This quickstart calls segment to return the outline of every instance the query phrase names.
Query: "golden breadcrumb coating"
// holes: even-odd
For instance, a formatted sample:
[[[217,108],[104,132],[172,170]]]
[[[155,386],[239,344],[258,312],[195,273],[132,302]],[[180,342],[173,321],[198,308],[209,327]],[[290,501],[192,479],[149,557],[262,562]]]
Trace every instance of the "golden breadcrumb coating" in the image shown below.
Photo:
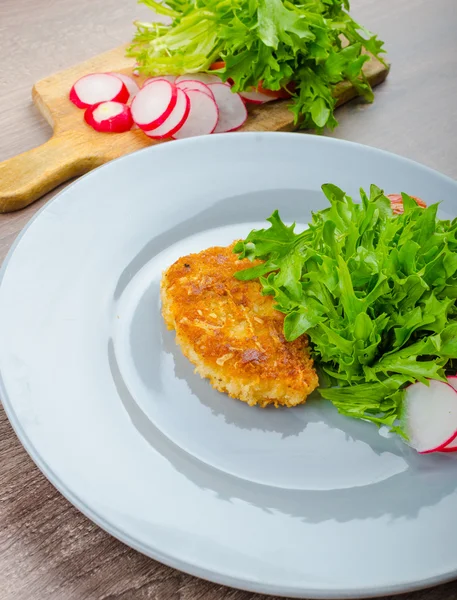
[[[284,315],[273,308],[275,302],[273,297],[261,295],[261,284],[257,281],[240,282],[233,276],[237,271],[260,264],[260,261],[239,260],[232,247],[213,247],[198,253],[182,257],[164,272],[161,285],[162,311],[167,327],[176,331],[176,340],[185,355],[196,367],[195,371],[201,376],[209,379],[213,387],[251,405],[295,406],[304,402],[309,394],[318,386],[318,380],[308,349],[308,341],[305,335],[293,342],[286,342],[283,333]]]

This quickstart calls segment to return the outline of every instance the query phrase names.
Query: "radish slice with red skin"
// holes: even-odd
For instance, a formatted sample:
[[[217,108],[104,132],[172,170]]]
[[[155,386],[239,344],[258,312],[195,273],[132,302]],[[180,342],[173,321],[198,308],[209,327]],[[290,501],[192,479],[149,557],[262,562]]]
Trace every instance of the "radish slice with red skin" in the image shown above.
[[[404,404],[404,413],[403,417],[404,429],[409,438],[409,444],[420,453],[428,453],[440,451],[457,438],[457,392],[450,384],[431,379],[428,386],[419,382],[409,386],[406,390]]]
[[[168,81],[171,83],[175,83],[176,77],[177,76],[168,75],[165,75],[161,76],[157,76],[151,77],[145,80],[144,84],[143,82],[143,87],[154,81],[161,80],[163,79]]]
[[[248,91],[240,92],[239,94],[246,102],[251,103],[257,105],[261,104],[275,100],[275,98],[254,90],[252,91]]]
[[[95,105],[101,102],[107,101],[126,102],[129,96],[128,90],[124,83],[117,77],[109,73],[93,73],[84,76],[77,80],[70,91],[70,99],[74,104],[80,108],[87,108]]]
[[[122,73],[111,72],[110,74],[121,79],[127,88],[129,92],[130,96],[130,99],[132,99],[140,89],[136,82],[130,77],[129,76]]]
[[[457,436],[453,441],[444,447],[439,450],[441,452],[448,453],[452,453],[457,452]]]
[[[163,124],[169,116],[175,107],[177,102],[177,94],[178,88],[173,84],[164,79],[151,82],[140,90],[132,101],[131,110],[134,122],[143,130],[151,130]]]
[[[190,102],[189,98],[185,92],[178,88],[178,98],[177,103],[173,111],[162,125],[150,131],[143,131],[149,137],[157,140],[169,138],[179,131],[186,121],[190,110]]]
[[[451,385],[457,392],[457,375],[452,375],[447,377],[447,380],[450,386]]]
[[[86,109],[84,116],[85,121],[94,129],[99,132],[122,133],[128,131],[132,128],[133,124],[130,108],[126,105],[118,102],[107,101]]]
[[[190,101],[190,109],[189,114],[185,122],[178,132],[173,135],[173,139],[181,139],[196,136],[211,134],[214,130],[218,122],[219,112],[216,102],[206,94],[198,90],[189,90],[185,92]]]
[[[127,88],[123,82],[116,76],[106,73],[92,73],[84,76],[77,80],[70,91],[69,98],[78,108],[87,108],[106,101],[113,101],[123,103],[127,102],[129,98],[129,93]]]
[[[457,452],[457,436],[456,439],[444,447],[441,451],[447,453]],[[447,378],[449,385],[451,385],[457,392],[457,376],[448,376]]]
[[[187,74],[183,75],[177,77],[175,83],[177,84],[181,82],[190,80],[195,81],[199,81],[207,85],[214,83],[222,83],[221,78],[215,75],[204,73],[195,73],[191,74]]]
[[[238,93],[232,92],[230,87],[222,83],[209,84],[209,86],[214,95],[219,111],[219,118],[218,123],[214,132],[219,133],[232,131],[237,129],[243,125],[248,116],[246,106]]]
[[[393,214],[403,214],[404,212],[403,200],[401,194],[388,194],[387,197],[390,201]],[[416,202],[420,207],[425,208],[428,206],[422,199],[415,196],[411,196]]]
[[[209,86],[197,80],[191,80],[189,79],[176,83],[177,87],[185,91],[192,90],[198,90],[210,96],[214,101],[214,96]]]

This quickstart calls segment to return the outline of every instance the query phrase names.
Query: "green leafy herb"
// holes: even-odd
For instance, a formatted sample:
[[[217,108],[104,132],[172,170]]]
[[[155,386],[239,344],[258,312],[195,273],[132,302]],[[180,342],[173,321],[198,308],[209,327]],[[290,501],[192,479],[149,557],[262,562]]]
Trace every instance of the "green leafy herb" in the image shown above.
[[[344,80],[351,81],[359,93],[369,101],[373,100],[372,90],[362,71],[363,64],[370,58],[363,50],[369,52],[382,62],[383,42],[353,20],[349,13],[349,0],[167,0],[166,4],[152,0],[138,0],[158,13],[171,18],[171,24],[136,22],[137,32],[127,54],[136,58],[140,71],[148,75],[193,73],[207,70],[215,60],[225,61],[225,67],[218,72],[224,81],[233,80],[233,91],[242,91],[256,86],[261,82],[266,89],[279,90],[283,88],[292,92],[291,107],[296,123],[305,128],[332,128],[338,124],[333,115],[336,100],[334,94],[336,84]]]
[[[252,231],[246,239],[234,247],[240,258],[261,259],[265,263],[235,274],[239,280],[260,279],[264,293],[275,296],[277,309],[285,313],[284,330],[286,339],[290,341],[306,333],[310,338],[313,355],[322,374],[320,394],[334,404],[342,414],[389,426],[400,435],[405,434],[396,422],[400,418],[405,385],[409,383],[431,379],[443,380],[457,354],[457,218],[451,222],[436,219],[437,203],[423,210],[409,195],[403,194],[404,215],[393,215],[389,200],[380,189],[372,184],[369,197],[361,190],[361,203],[356,203],[335,185],[327,184],[321,186],[331,206],[315,213],[308,228],[299,234],[282,222],[277,211],[269,218],[270,228]]]

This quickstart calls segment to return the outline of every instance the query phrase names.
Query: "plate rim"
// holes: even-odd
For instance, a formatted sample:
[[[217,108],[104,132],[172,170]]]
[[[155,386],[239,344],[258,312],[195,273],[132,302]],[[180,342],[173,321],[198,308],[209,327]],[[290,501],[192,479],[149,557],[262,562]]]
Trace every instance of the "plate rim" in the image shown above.
[[[411,583],[400,583],[379,587],[370,587],[339,590],[335,589],[319,590],[315,588],[291,587],[268,584],[265,588],[261,583],[239,578],[235,576],[222,574],[218,571],[204,568],[196,563],[181,560],[168,553],[163,553],[157,548],[148,547],[136,541],[132,536],[113,524],[82,500],[57,476],[49,465],[40,455],[21,424],[6,390],[0,364],[0,401],[11,426],[24,449],[47,480],[79,511],[107,533],[134,550],[169,567],[210,582],[249,592],[283,597],[304,598],[311,600],[340,600],[346,598],[375,598],[417,591],[447,583],[457,579],[457,564],[453,571],[448,572]],[[163,151],[169,144],[157,144],[117,158],[96,168],[73,181],[42,206],[31,218],[18,234],[7,253],[0,267],[0,295],[3,280],[11,260],[17,247],[35,221],[70,189],[79,184],[82,179],[90,178],[109,164],[132,159],[136,154]],[[304,140],[311,144],[320,143],[339,146],[348,146],[392,157],[404,164],[409,164],[445,180],[450,184],[457,187],[457,181],[435,169],[413,160],[388,151],[356,142],[323,136],[303,135]],[[295,132],[238,132],[231,134],[231,138],[271,138],[297,136]],[[188,145],[214,143],[226,134],[211,135],[179,140],[179,145]]]

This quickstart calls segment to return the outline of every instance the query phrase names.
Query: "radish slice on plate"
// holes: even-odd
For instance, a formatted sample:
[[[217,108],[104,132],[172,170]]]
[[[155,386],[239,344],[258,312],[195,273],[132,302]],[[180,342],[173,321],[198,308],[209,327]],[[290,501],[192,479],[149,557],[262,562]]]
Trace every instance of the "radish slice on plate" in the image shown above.
[[[190,102],[189,98],[185,92],[178,88],[178,99],[175,107],[169,116],[162,125],[152,130],[144,131],[147,136],[153,139],[164,139],[169,138],[179,131],[186,121],[190,110]]]
[[[133,98],[139,90],[140,89],[136,82],[130,77],[129,76],[122,73],[116,73],[114,72],[109,74],[119,78],[124,83],[128,90],[130,95],[130,98]]]
[[[440,449],[440,452],[448,453],[452,453],[457,452],[457,438],[454,439],[454,440],[443,448]]]
[[[457,392],[457,375],[452,376],[452,375],[447,377],[447,380],[450,386],[451,385]]]
[[[78,108],[87,108],[101,102],[112,101],[123,103],[127,102],[129,98],[129,92],[123,81],[116,76],[106,73],[95,73],[81,77],[73,86],[70,91],[69,98]]]
[[[221,83],[209,84],[209,86],[214,95],[219,111],[219,119],[214,133],[219,133],[232,131],[237,129],[243,125],[247,118],[247,112],[245,104],[238,93],[233,93],[228,85]]]
[[[188,90],[186,93],[190,101],[190,110],[187,119],[181,128],[173,136],[174,139],[181,139],[194,136],[205,135],[212,133],[216,127],[218,120],[219,112],[215,101],[206,94],[198,90]]]
[[[401,194],[388,194],[387,197],[390,201],[393,214],[403,214],[404,212],[403,200]],[[411,196],[421,208],[427,208],[427,204],[420,198],[413,196]]]
[[[199,81],[207,85],[213,83],[221,83],[221,78],[215,75],[204,73],[194,73],[192,74],[187,74],[177,77],[175,83],[177,84],[181,82],[190,80],[195,81]]]
[[[409,386],[405,393],[403,421],[405,431],[409,438],[409,444],[420,453],[428,453],[441,451],[457,437],[457,392],[452,386],[446,383],[430,379],[429,386],[419,382]]]
[[[457,452],[457,436],[453,441],[444,447],[441,451],[446,453]],[[447,378],[449,385],[451,385],[457,392],[457,376],[448,376]]]
[[[177,94],[178,88],[173,84],[166,80],[155,80],[140,90],[132,101],[131,110],[134,122],[143,130],[151,130],[163,124],[169,116],[175,107],[177,102]]]
[[[275,98],[257,91],[253,90],[254,91],[248,91],[240,92],[239,95],[245,100],[249,103],[258,105],[267,102],[275,100]]]
[[[85,121],[93,128],[97,131],[102,132],[122,133],[131,129],[133,125],[133,121],[130,109],[127,105],[117,102],[111,101],[107,101],[86,109],[84,116]]]
[[[145,80],[144,84],[143,82],[143,87],[154,81],[161,80],[163,79],[168,81],[171,83],[175,83],[176,77],[177,76],[169,75],[165,75],[161,76],[157,76],[151,77]]]
[[[208,85],[197,80],[193,80],[189,79],[190,80],[185,80],[176,83],[177,87],[185,91],[190,90],[198,90],[206,94],[214,100],[214,96]]]

